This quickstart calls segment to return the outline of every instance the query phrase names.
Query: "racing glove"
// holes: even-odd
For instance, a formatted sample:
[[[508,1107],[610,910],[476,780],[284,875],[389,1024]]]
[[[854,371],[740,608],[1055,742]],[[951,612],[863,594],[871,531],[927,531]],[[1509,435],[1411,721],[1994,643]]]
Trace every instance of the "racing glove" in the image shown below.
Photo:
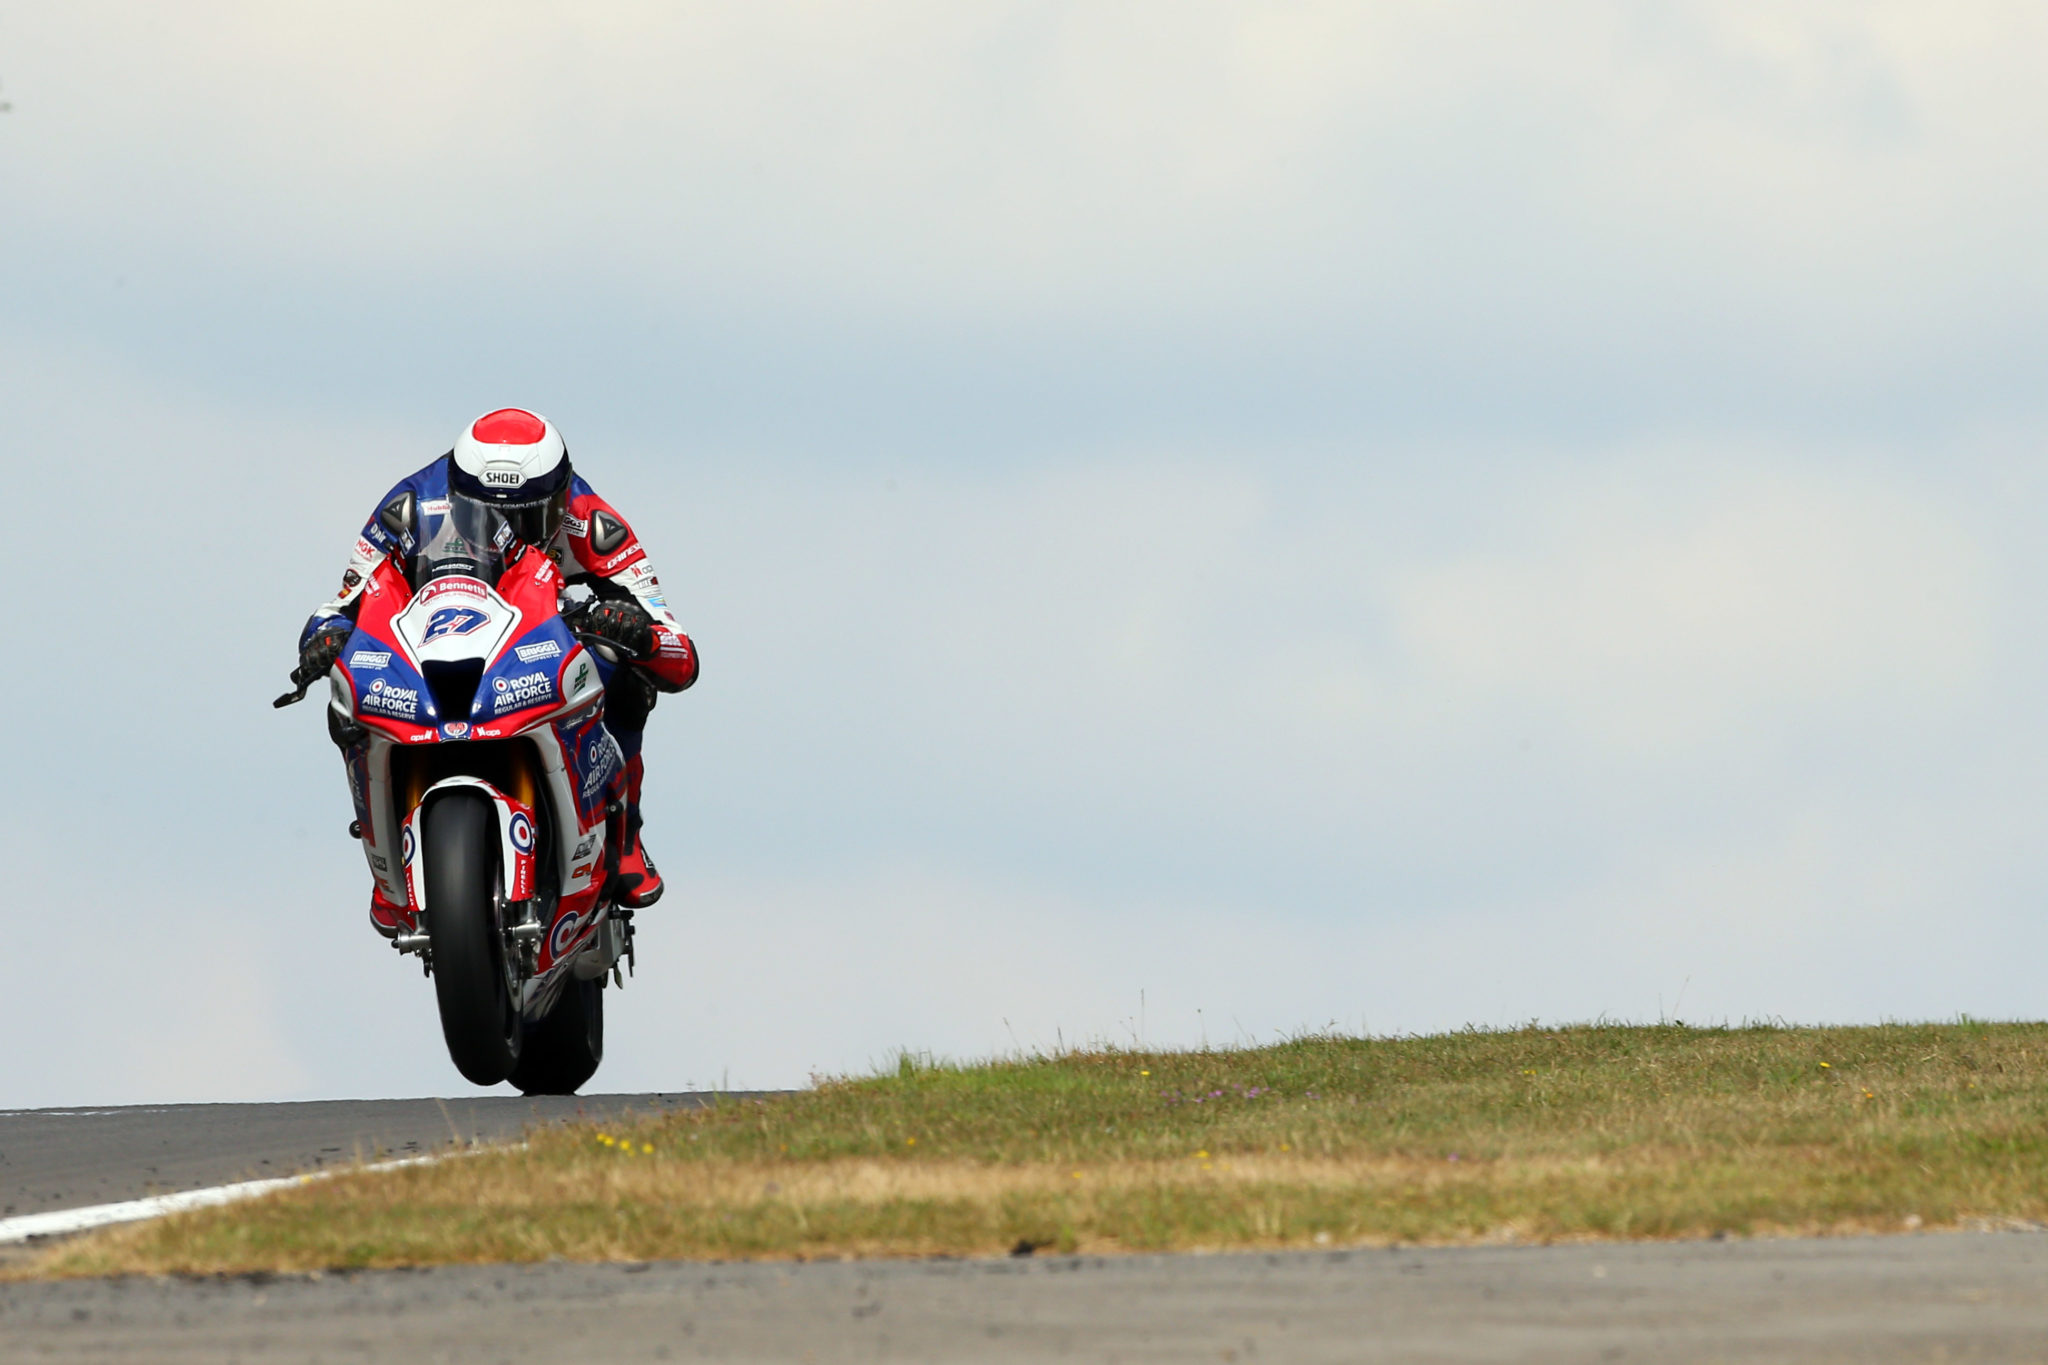
[[[597,636],[634,660],[651,658],[656,648],[652,617],[639,603],[629,600],[605,599],[592,601],[579,610],[571,626],[578,632]]]
[[[323,626],[301,646],[298,666],[290,676],[295,684],[308,686],[319,681],[334,667],[354,629],[353,624],[344,619],[338,619],[332,623]]]

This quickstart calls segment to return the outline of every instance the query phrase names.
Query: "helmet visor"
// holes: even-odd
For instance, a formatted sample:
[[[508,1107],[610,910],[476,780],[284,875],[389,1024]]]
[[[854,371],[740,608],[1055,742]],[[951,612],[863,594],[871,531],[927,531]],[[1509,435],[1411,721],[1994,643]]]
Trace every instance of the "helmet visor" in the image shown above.
[[[569,489],[565,486],[549,494],[523,501],[501,501],[490,504],[499,511],[514,537],[531,546],[544,549],[553,541],[563,522]]]

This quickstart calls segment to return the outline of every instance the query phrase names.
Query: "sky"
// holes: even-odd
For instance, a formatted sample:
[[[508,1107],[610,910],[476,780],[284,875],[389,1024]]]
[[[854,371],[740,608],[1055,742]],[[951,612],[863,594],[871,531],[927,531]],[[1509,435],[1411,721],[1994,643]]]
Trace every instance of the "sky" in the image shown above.
[[[2048,648],[2043,639],[2048,240],[2048,12],[2023,3],[1069,4],[278,3],[0,2],[0,453],[16,508],[10,668],[0,832],[22,965],[1,1007],[0,1107],[459,1093],[426,983],[373,932],[342,772],[313,707],[274,712],[298,635],[378,496],[489,408],[531,406],[559,424],[579,470],[635,524],[705,662],[699,686],[662,702],[648,729],[647,837],[671,890],[643,919],[638,977],[609,998],[604,1090],[795,1086],[916,1051],[966,1059],[1097,1042],[1164,1047],[1604,1019],[1712,1022],[2041,1017],[2048,946]]]

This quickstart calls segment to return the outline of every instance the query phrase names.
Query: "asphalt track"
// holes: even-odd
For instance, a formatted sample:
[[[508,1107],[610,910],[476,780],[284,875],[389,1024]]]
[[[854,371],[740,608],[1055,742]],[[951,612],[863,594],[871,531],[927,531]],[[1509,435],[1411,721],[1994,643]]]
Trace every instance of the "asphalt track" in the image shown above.
[[[530,1124],[633,1110],[641,1113],[705,1103],[708,1094],[681,1093],[534,1098],[482,1095],[443,1100],[332,1101],[285,1104],[211,1104],[0,1111],[0,1218],[114,1202],[259,1178],[290,1175],[379,1157],[425,1155],[457,1145],[517,1140]]]
[[[1786,1241],[952,1262],[500,1267],[200,1281],[144,1280],[0,1285],[0,1362],[701,1361],[1497,1362],[1992,1362],[2048,1359],[2048,1236],[2000,1233]]]
[[[0,1283],[0,1362],[723,1360],[728,1361],[1526,1361],[1933,1362],[2048,1360],[2048,1236],[2013,1232],[1777,1241],[1335,1251],[1293,1254],[794,1264],[476,1267],[316,1276]],[[0,1113],[0,1178],[16,1213],[75,1207],[384,1155],[424,1154],[460,1141],[513,1139],[535,1121],[702,1103],[708,1096],[680,1094],[529,1100],[506,1097],[307,1105],[217,1105]]]

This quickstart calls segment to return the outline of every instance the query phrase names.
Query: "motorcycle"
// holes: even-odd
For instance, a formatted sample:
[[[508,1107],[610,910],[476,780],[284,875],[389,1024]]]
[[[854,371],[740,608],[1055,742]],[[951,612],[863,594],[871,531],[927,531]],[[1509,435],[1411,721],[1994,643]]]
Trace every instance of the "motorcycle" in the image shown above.
[[[400,954],[416,955],[434,984],[446,1049],[462,1076],[480,1086],[509,1081],[525,1093],[574,1094],[602,1061],[604,988],[634,964],[632,910],[620,902],[638,880],[617,871],[626,836],[623,756],[603,722],[605,684],[622,659],[608,640],[575,631],[562,610],[563,575],[548,555],[518,542],[495,509],[458,501],[411,559],[410,576],[389,558],[364,581],[355,628],[327,679],[329,734],[342,752],[356,817],[351,825],[385,900],[402,908],[392,944]],[[280,707],[302,700],[314,679],[273,703]]]

